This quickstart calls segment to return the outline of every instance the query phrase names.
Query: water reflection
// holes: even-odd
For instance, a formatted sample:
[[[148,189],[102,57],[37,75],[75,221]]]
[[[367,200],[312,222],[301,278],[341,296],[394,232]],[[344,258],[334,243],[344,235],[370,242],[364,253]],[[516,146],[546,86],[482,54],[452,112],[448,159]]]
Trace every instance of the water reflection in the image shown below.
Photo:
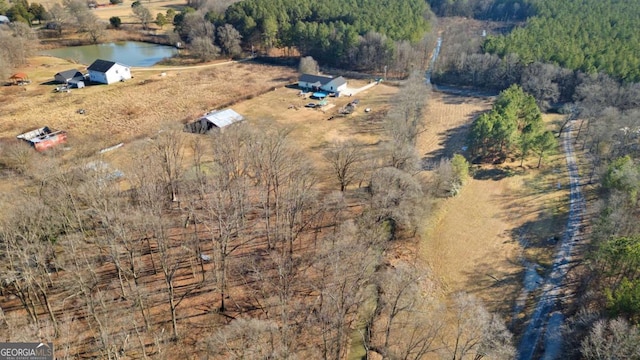
[[[89,65],[97,59],[101,59],[115,61],[129,66],[138,67],[148,67],[153,65],[164,59],[175,55],[178,51],[174,47],[141,42],[127,41],[110,43],[62,48],[47,50],[40,53],[44,55],[48,55],[65,59],[69,59],[82,64]]]

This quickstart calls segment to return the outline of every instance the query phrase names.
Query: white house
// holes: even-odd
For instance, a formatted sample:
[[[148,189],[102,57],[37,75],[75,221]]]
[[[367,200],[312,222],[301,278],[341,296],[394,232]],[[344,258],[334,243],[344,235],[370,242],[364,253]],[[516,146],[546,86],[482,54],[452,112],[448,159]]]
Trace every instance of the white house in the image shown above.
[[[334,78],[332,79],[321,87],[322,90],[335,93],[339,93],[343,91],[347,88],[347,84],[346,79],[341,76],[340,77]]]
[[[306,74],[304,74],[299,77],[298,86],[301,88],[316,91],[324,91],[338,94],[343,91],[347,88],[347,84],[346,79],[341,76],[336,78],[325,76]]]
[[[112,61],[98,59],[88,67],[90,81],[98,83],[109,84],[130,79],[132,78],[130,70],[128,66]]]

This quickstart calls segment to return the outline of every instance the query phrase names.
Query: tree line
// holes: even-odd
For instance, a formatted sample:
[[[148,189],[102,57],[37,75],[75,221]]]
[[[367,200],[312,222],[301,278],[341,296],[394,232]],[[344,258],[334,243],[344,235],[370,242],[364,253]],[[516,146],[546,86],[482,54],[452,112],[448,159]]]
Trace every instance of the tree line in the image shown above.
[[[266,54],[273,48],[285,49],[286,53],[298,52],[303,56],[311,56],[325,66],[340,67],[350,69],[382,72],[384,67],[401,69],[405,76],[412,65],[423,66],[427,44],[417,48],[412,46],[422,39],[429,27],[428,21],[429,9],[425,2],[416,0],[394,1],[381,5],[377,2],[367,1],[358,2],[264,1],[245,0],[231,5],[225,9],[212,9],[208,3],[196,4],[199,8],[186,8],[174,18],[174,24],[183,41],[190,43],[196,38],[188,34],[193,24],[208,22],[215,28],[231,26],[238,32],[237,38],[244,49]],[[378,11],[379,6],[384,6],[385,11]]]
[[[536,0],[428,0],[429,5],[436,15],[443,17],[454,16],[468,17],[479,19],[488,19],[500,21],[518,21],[523,20],[536,13]]]
[[[624,110],[635,108],[640,104],[640,93],[638,93],[636,83],[622,82],[612,76],[602,73],[589,74],[582,71],[564,68],[556,64],[537,61],[528,64],[522,61],[518,54],[508,54],[502,57],[495,54],[483,53],[482,48],[484,40],[481,34],[470,34],[460,25],[453,25],[445,29],[443,41],[447,44],[442,48],[432,76],[434,83],[460,85],[496,91],[501,91],[514,84],[518,84],[528,93],[532,94],[543,111],[553,108],[557,111],[568,112],[571,103],[597,102],[606,107],[611,106]],[[589,105],[585,111],[592,111],[593,106]],[[608,90],[614,95],[606,95]],[[588,91],[596,91],[590,95]]]
[[[636,30],[638,17],[640,17],[640,4],[632,1],[603,1],[593,0],[585,1],[579,0],[565,1],[541,0],[536,2],[536,16],[528,19],[524,27],[515,29],[506,36],[489,36],[483,46],[485,52],[503,57],[509,54],[517,54],[521,62],[526,65],[536,61],[556,64],[562,67],[591,74],[602,72],[627,82],[640,82],[640,36]]]

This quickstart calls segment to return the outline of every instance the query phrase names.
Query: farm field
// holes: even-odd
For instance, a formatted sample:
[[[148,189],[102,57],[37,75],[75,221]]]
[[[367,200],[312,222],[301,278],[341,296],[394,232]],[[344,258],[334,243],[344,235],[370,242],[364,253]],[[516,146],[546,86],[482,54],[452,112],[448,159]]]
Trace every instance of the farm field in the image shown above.
[[[540,169],[536,169],[537,162],[533,158],[521,168],[519,161],[509,161],[499,166],[474,165],[471,178],[458,196],[437,202],[427,222],[426,230],[418,250],[418,255],[429,267],[445,295],[461,291],[469,292],[483,299],[490,310],[500,313],[507,320],[515,320],[515,326],[523,314],[512,314],[513,305],[522,285],[523,270],[522,259],[529,259],[545,266],[549,266],[551,253],[545,246],[549,238],[553,238],[563,226],[566,218],[568,193],[566,179],[566,170],[563,155],[550,156]],[[462,153],[468,125],[477,115],[491,107],[491,98],[453,95],[434,92],[431,96],[425,122],[427,128],[420,138],[418,146],[426,162],[435,165],[442,156],[450,157],[455,153]],[[545,116],[549,127],[557,118],[553,116]],[[527,241],[530,248],[523,250],[522,241]]]
[[[0,138],[12,138],[24,130],[45,126],[70,132],[70,141],[76,140],[80,143],[86,143],[89,138],[95,149],[129,141],[133,138],[148,136],[158,131],[163,122],[179,123],[196,118],[208,111],[269,90],[294,82],[297,76],[291,69],[247,63],[237,63],[217,67],[188,69],[176,71],[159,70],[155,71],[132,71],[133,78],[127,82],[109,85],[95,85],[80,89],[74,89],[69,93],[58,93],[54,91],[56,84],[48,84],[57,72],[79,66],[64,60],[48,57],[31,58],[29,66],[20,70],[30,75],[33,84],[20,87],[14,86],[1,88],[3,105],[0,114],[3,120],[0,126]],[[81,109],[85,110],[84,115],[77,112]]]
[[[101,0],[96,2],[100,5],[92,11],[98,18],[106,21],[115,16],[120,17],[124,25],[134,23],[139,25],[139,21],[134,17],[131,8],[133,0],[125,0],[120,4],[114,5],[110,5],[108,0]],[[167,9],[172,9],[178,12],[182,8],[188,4],[183,0],[141,0],[142,5],[149,9],[154,19],[155,19],[157,13],[166,13]],[[63,3],[59,0],[45,0],[40,3],[47,8],[49,8],[56,3]],[[172,26],[168,25],[162,29],[156,28],[159,32],[172,29]],[[156,27],[155,23],[152,27]]]

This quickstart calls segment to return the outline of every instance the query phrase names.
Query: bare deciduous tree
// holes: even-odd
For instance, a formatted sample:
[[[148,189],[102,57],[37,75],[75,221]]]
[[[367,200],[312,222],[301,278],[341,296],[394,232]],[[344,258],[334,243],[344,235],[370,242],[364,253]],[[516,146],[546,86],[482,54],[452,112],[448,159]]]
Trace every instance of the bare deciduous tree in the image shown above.
[[[277,335],[278,325],[271,321],[255,319],[244,319],[240,318],[233,321],[229,324],[220,329],[211,337],[207,340],[207,352],[210,354],[223,356],[227,359],[261,359],[272,358],[275,356],[274,339]]]
[[[379,259],[376,251],[365,242],[356,240],[358,233],[354,227],[346,225],[341,227],[339,231],[333,235],[331,240],[324,243],[322,249],[316,256],[317,260],[314,266],[317,278],[312,280],[311,284],[318,294],[311,310],[311,320],[313,337],[321,340],[322,359],[343,359],[347,353],[350,333],[355,328],[361,306],[368,296],[372,295],[368,282]]]
[[[217,287],[220,293],[220,311],[224,312],[228,277],[228,258],[234,252],[243,248],[252,238],[248,233],[249,222],[247,220],[247,213],[253,209],[250,202],[248,169],[249,165],[248,152],[245,136],[246,132],[244,127],[236,126],[227,130],[224,134],[220,133],[214,134],[212,140],[217,145],[213,147],[213,164],[212,173],[208,178],[210,191],[206,196],[204,203],[205,215],[207,221],[204,225],[210,232],[215,255],[214,262]]]
[[[238,55],[242,52],[241,43],[242,36],[240,34],[231,24],[226,24],[217,28],[217,38],[223,53],[228,56],[233,57]]]
[[[182,38],[191,43],[197,38],[205,38],[212,42],[215,37],[215,28],[212,23],[205,18],[203,12],[191,12],[186,14],[178,30],[179,33]]]
[[[191,41],[190,46],[191,51],[194,56],[202,61],[208,61],[214,59],[219,56],[220,52],[219,48],[213,44],[212,39],[207,37],[196,37]]]
[[[440,350],[438,341],[445,323],[443,315],[444,309],[434,298],[427,298],[434,288],[426,274],[421,274],[415,268],[404,262],[399,262],[395,266],[382,269],[380,273],[375,276],[377,287],[378,304],[375,313],[376,318],[371,322],[371,342],[370,349],[379,353],[385,358],[398,359],[420,359],[428,354]]]
[[[388,221],[392,232],[399,226],[403,227],[412,231],[417,231],[418,221],[423,213],[424,207],[424,194],[420,183],[418,179],[404,172],[393,167],[386,167],[377,171],[372,175],[370,187],[371,198],[370,201],[370,211],[374,215],[378,222]]]
[[[489,313],[478,299],[471,295],[464,293],[458,293],[454,295],[450,321],[453,325],[451,336],[443,336],[444,349],[448,357],[457,360],[461,360],[467,356],[480,354],[495,359],[513,359],[515,355],[515,349],[511,343],[512,336],[500,318]]]
[[[319,66],[317,62],[311,56],[301,57],[298,67],[298,72],[302,74],[310,74],[314,75],[319,74]]]
[[[599,320],[594,324],[586,338],[581,341],[580,352],[585,359],[592,360],[598,359],[603,360],[626,359],[632,359],[640,357],[640,333],[636,327],[631,325],[623,319],[615,319],[611,320]]]
[[[90,23],[86,25],[86,32],[87,36],[93,44],[97,44],[106,34],[106,24],[101,21],[96,19],[97,20]]]
[[[65,29],[66,25],[69,20],[69,14],[59,3],[55,3],[49,10],[49,17],[48,21],[54,29],[58,37],[62,35],[64,29]]]
[[[279,213],[282,189],[282,183],[287,175],[290,161],[297,156],[287,138],[291,130],[287,129],[282,130],[266,130],[262,129],[251,133],[251,138],[247,142],[249,153],[251,177],[258,187],[263,216],[268,249],[272,249],[280,238],[280,225]]]
[[[140,22],[144,30],[148,30],[148,25],[153,21],[153,17],[149,9],[140,4],[140,5],[135,6],[131,9],[134,15]]]
[[[337,179],[340,186],[340,191],[345,191],[347,186],[351,184],[355,179],[357,177],[359,164],[363,161],[363,155],[361,145],[355,142],[351,141],[342,142],[341,140],[336,142],[333,142],[325,152],[324,157],[329,163]]]
[[[185,148],[184,134],[181,130],[174,128],[170,128],[160,132],[154,143],[155,148],[154,159],[157,165],[161,170],[162,179],[166,185],[167,193],[171,201],[178,201],[178,196],[179,186],[183,173],[184,148]]]

